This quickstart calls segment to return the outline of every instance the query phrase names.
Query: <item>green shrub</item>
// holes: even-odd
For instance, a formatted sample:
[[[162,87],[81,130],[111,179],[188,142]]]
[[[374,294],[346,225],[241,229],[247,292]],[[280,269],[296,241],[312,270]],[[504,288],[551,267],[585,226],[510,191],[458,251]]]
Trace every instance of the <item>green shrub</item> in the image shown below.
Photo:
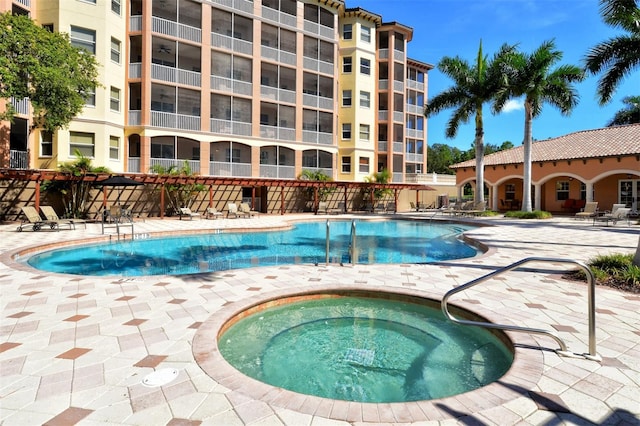
[[[509,211],[504,214],[504,216],[509,218],[524,219],[549,219],[553,217],[551,213],[544,211],[536,211],[529,212],[519,211]]]
[[[640,292],[640,267],[636,266],[632,264],[633,254],[621,254],[602,255],[597,256],[587,263],[593,273],[596,280],[599,284],[634,292],[636,293]],[[585,280],[585,274],[581,272],[575,276]]]

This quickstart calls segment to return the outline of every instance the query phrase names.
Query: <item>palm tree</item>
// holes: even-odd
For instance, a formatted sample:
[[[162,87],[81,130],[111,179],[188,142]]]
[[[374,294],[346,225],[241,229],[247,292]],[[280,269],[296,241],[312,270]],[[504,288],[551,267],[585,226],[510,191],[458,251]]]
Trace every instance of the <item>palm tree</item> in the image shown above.
[[[584,80],[584,72],[582,68],[572,65],[562,65],[552,70],[551,67],[562,58],[562,52],[555,49],[555,44],[553,40],[545,42],[531,54],[519,52],[510,55],[505,71],[509,81],[508,87],[498,95],[497,107],[502,107],[509,98],[523,96],[525,113],[523,148],[524,153],[523,188],[523,196],[522,211],[532,212],[531,186],[532,120],[541,113],[544,104],[548,103],[558,108],[563,115],[568,115],[577,104],[579,99],[578,93],[572,83]]]
[[[499,92],[506,81],[501,72],[501,62],[514,50],[515,46],[503,45],[490,61],[482,52],[482,42],[481,41],[474,66],[459,57],[443,57],[438,65],[438,69],[453,80],[455,85],[439,94],[429,101],[425,108],[425,114],[427,118],[447,109],[453,108],[454,110],[445,130],[446,138],[454,138],[461,123],[467,123],[473,114],[475,118],[475,133],[474,144],[476,156],[476,178],[475,203],[484,202],[484,147],[483,104],[494,101],[495,94]],[[494,113],[499,110],[492,108]]]
[[[618,27],[628,32],[628,34],[611,38],[596,45],[589,50],[585,58],[586,70],[593,75],[604,72],[598,83],[597,95],[601,105],[608,103],[611,99],[621,81],[635,69],[640,66],[640,9],[638,5],[638,0],[600,0],[600,9],[604,22],[613,27]]]
[[[622,99],[623,103],[627,106],[623,109],[619,110],[609,122],[608,121],[607,127],[638,123],[640,123],[640,96],[628,96]]]

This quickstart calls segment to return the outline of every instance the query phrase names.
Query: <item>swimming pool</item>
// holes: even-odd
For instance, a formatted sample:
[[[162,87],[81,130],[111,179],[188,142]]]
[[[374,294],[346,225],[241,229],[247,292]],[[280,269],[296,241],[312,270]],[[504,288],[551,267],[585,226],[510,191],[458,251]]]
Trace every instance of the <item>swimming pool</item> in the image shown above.
[[[326,238],[327,222],[321,221],[295,224],[290,230],[255,232],[229,232],[142,239],[79,246],[52,250],[35,254],[25,260],[30,266],[45,271],[78,275],[107,276],[182,275],[263,266],[324,263],[326,259]],[[400,220],[372,221],[360,220],[354,221],[330,221],[330,262],[347,263],[351,262],[352,227],[355,222],[357,263],[425,263],[437,261],[472,257],[479,253],[477,249],[463,242],[459,237],[465,231],[474,227],[456,224],[439,224]]]

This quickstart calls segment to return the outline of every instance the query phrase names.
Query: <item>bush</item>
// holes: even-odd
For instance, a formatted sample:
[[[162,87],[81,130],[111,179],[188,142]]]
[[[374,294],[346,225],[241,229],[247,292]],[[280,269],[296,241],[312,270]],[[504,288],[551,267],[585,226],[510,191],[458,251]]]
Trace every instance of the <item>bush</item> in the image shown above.
[[[587,264],[593,273],[596,280],[599,285],[604,285],[626,291],[636,293],[640,293],[640,267],[636,266],[632,264],[633,254],[619,254],[600,255],[590,260]],[[582,280],[586,279],[585,274],[581,271],[574,274],[575,277]]]
[[[544,211],[534,211],[530,212],[518,211],[507,211],[504,216],[509,218],[524,219],[549,219],[553,217],[551,213]]]

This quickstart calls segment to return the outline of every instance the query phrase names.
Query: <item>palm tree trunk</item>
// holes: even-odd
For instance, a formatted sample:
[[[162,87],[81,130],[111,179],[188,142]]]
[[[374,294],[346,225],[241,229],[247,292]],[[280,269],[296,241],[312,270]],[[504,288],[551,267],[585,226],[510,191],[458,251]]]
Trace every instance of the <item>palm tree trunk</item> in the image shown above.
[[[525,118],[524,131],[523,150],[524,154],[523,163],[523,194],[522,211],[528,212],[532,212],[531,187],[532,178],[531,173],[532,159],[531,161],[532,149],[532,108],[529,102],[525,101]]]
[[[476,158],[476,185],[474,197],[474,203],[479,203],[484,202],[484,134],[482,116],[482,109],[481,106],[476,114],[476,129],[474,142]]]

